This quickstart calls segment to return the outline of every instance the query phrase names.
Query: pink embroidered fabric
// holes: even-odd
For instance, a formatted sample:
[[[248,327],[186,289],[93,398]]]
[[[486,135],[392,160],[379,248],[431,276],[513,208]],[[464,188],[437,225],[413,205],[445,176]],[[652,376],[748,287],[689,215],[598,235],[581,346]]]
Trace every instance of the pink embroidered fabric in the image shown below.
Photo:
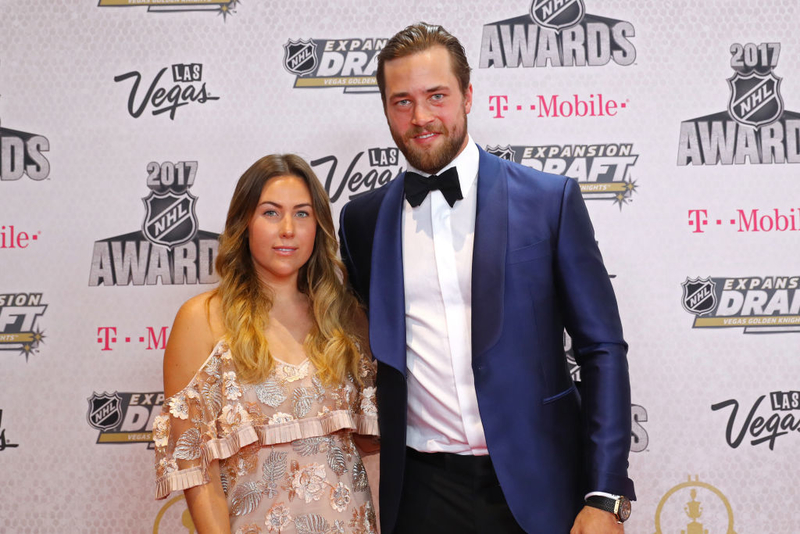
[[[364,534],[378,532],[366,471],[352,439],[352,433],[378,436],[374,365],[363,355],[360,366],[361,387],[352,378],[335,387],[324,385],[310,361],[295,365],[277,361],[266,381],[256,385],[239,383],[228,347],[221,341],[189,384],[164,402],[162,412],[154,421],[153,433],[156,450],[156,498],[161,499],[174,492],[209,482],[207,466],[212,460],[219,460],[223,488],[227,496],[232,532],[239,534],[272,533],[311,533]]]

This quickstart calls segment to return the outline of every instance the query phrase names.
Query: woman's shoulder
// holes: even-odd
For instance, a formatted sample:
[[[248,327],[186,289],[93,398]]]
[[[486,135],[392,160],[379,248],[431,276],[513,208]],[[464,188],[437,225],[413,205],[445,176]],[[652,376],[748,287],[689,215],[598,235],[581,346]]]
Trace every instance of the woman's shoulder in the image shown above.
[[[185,387],[205,362],[219,341],[224,331],[222,319],[220,297],[211,291],[193,297],[184,303],[179,309],[170,332],[164,356],[164,377],[165,395],[170,396]]]

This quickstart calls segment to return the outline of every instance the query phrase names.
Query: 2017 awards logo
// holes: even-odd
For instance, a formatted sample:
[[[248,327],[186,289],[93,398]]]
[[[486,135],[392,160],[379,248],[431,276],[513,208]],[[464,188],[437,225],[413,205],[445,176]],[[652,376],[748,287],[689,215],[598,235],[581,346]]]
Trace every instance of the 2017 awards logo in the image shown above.
[[[101,394],[94,392],[88,399],[87,422],[93,428],[99,431],[97,444],[147,443],[149,448],[153,448],[152,434],[153,422],[156,416],[160,414],[164,399],[163,392],[115,392],[111,393],[105,392]]]
[[[152,191],[143,199],[145,214],[141,230],[96,241],[94,245],[89,282],[89,286],[106,285],[151,285],[214,284],[218,279],[213,265],[217,255],[219,234],[199,230],[195,207],[197,198],[188,191],[194,183],[198,165],[197,161],[183,161],[178,163],[166,162],[160,163],[152,162],[147,165],[147,185]]]
[[[19,181],[24,175],[34,181],[41,181],[47,179],[50,174],[50,163],[43,153],[49,151],[50,144],[47,138],[42,135],[0,127],[0,182]]]
[[[343,87],[345,93],[378,92],[375,75],[377,68],[377,56],[389,39],[382,38],[348,38],[346,39],[307,39],[289,40],[284,46],[283,66],[289,73],[295,75],[294,88],[334,88]]]
[[[730,47],[733,76],[727,79],[730,92],[726,111],[687,120],[681,123],[677,162],[678,166],[695,165],[723,165],[800,163],[800,146],[797,141],[800,130],[800,113],[785,110],[781,90],[781,78],[774,73],[781,51],[781,44],[774,42],[757,44],[751,43],[743,44],[735,43]]]
[[[517,17],[484,25],[481,44],[479,68],[547,67],[603,66],[613,62],[621,66],[628,66],[634,63],[637,51],[630,39],[635,36],[634,26],[629,22],[596,15],[587,14],[583,0],[533,0],[528,13]]]
[[[585,200],[607,200],[620,208],[632,201],[632,196],[638,187],[631,173],[638,158],[631,143],[607,144],[528,146],[486,146],[487,152],[496,156],[525,165],[544,172],[566,176],[577,180]]]
[[[39,325],[39,318],[43,316],[48,306],[42,303],[42,293],[20,293],[16,294],[0,294],[0,351],[7,352],[15,352],[25,356],[26,362],[30,355],[38,352],[40,346],[45,338],[44,332]]]
[[[725,277],[687,278],[682,284],[683,293],[681,303],[686,312],[695,315],[693,328],[743,328],[745,333],[800,333],[800,276],[751,276],[749,277]]]

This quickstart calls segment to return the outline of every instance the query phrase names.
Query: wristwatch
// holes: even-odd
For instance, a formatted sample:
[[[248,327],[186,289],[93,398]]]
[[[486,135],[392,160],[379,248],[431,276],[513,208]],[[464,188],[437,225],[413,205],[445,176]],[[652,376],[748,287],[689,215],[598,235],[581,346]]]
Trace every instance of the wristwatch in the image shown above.
[[[622,523],[630,517],[631,511],[631,503],[629,499],[624,496],[620,496],[616,498],[597,495],[591,495],[586,499],[585,504],[602,510],[610,512],[615,515],[618,523]]]

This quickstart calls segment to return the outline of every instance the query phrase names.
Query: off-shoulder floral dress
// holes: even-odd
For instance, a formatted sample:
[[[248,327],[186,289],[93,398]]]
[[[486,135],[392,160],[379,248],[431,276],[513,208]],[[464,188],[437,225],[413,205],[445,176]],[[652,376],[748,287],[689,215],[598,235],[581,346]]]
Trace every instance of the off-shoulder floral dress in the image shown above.
[[[161,414],[155,418],[153,432],[156,451],[156,498],[166,498],[171,492],[209,483],[208,462],[219,460],[223,488],[226,494],[233,533],[363,534],[376,532],[375,517],[366,471],[352,439],[352,432],[378,436],[374,367],[366,356],[362,356],[360,367],[361,386],[351,377],[344,383],[334,387],[324,385],[310,360],[294,365],[277,360],[267,379],[258,385],[244,384],[238,380],[229,349],[224,342],[220,342],[190,383],[181,391],[165,400]]]

